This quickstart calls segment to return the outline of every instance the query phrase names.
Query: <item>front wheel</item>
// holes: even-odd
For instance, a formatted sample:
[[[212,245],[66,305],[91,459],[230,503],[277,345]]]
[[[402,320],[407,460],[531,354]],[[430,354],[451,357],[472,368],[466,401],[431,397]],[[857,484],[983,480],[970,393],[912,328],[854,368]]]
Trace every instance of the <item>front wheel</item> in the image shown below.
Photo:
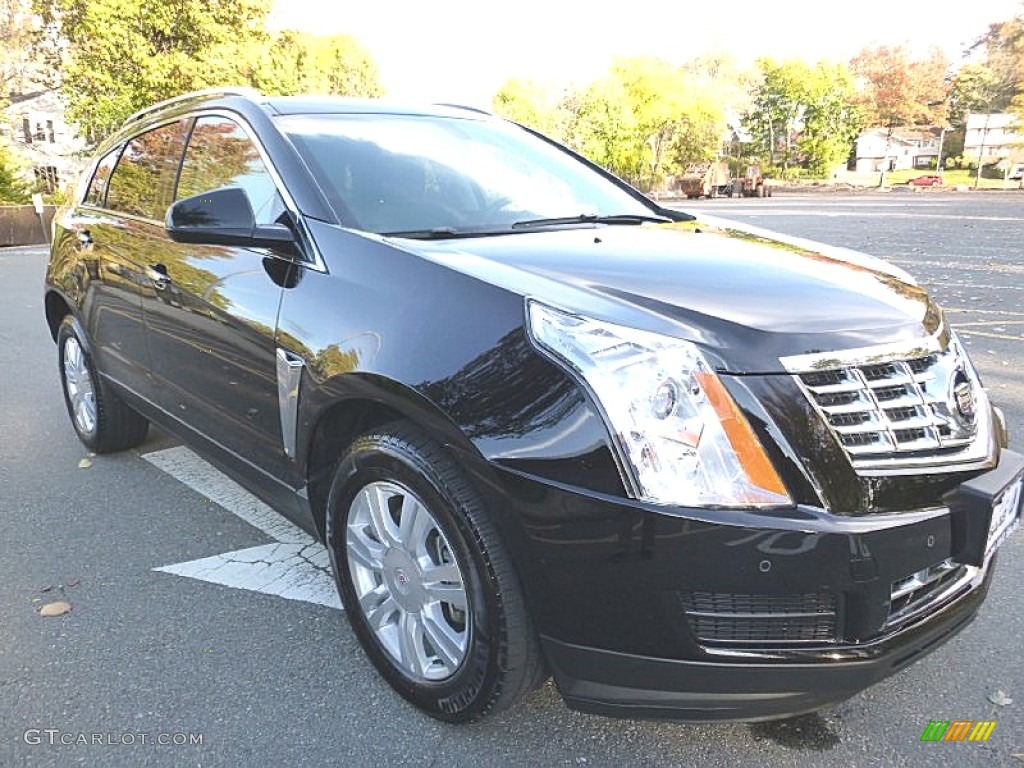
[[[97,454],[121,451],[137,446],[145,439],[148,429],[148,421],[122,401],[99,376],[79,325],[69,314],[63,320],[58,330],[57,341],[62,385],[66,406],[74,428],[81,442]]]
[[[329,495],[327,538],[340,595],[353,630],[373,664],[399,694],[435,718],[451,722],[467,722],[508,707],[545,678],[537,640],[514,568],[480,498],[463,474],[439,446],[410,425],[399,422],[357,438],[337,467]]]

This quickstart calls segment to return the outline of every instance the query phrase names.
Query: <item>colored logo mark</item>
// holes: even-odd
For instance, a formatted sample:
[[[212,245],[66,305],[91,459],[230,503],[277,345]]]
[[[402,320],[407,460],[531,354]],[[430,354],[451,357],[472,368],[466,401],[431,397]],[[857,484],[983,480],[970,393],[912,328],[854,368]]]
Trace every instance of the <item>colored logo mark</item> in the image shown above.
[[[998,721],[930,721],[923,733],[920,740],[924,742],[951,741],[974,741],[983,742],[988,740]]]

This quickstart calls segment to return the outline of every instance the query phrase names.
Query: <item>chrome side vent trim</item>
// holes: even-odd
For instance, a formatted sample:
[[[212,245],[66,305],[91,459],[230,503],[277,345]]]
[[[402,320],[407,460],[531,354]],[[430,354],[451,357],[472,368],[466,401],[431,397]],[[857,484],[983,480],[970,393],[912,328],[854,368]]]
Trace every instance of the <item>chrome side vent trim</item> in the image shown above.
[[[295,457],[297,438],[297,413],[301,376],[304,364],[301,358],[281,348],[276,349],[276,365],[279,405],[282,434],[283,448],[285,455],[291,458]]]

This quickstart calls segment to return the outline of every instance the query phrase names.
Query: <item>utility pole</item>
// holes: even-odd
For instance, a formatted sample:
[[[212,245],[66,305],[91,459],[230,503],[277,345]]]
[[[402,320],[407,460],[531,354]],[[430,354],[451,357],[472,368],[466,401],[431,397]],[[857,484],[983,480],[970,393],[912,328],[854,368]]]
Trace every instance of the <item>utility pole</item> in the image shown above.
[[[985,144],[989,127],[989,122],[991,115],[991,99],[986,106],[986,113],[984,125],[981,134],[981,140],[979,146],[979,157],[974,189],[979,189]]]

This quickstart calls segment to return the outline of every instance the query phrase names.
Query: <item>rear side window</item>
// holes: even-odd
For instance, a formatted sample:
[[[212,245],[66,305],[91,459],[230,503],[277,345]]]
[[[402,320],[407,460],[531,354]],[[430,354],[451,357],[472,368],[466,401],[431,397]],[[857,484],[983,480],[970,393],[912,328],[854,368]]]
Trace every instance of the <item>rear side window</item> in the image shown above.
[[[198,119],[193,129],[182,167],[177,194],[177,200],[224,187],[241,187],[246,193],[252,206],[257,224],[261,225],[275,223],[286,209],[271,175],[264,163],[256,146],[237,123],[225,117],[207,116]]]
[[[144,133],[130,141],[125,148],[110,178],[106,198],[106,207],[121,212],[162,221],[173,198],[175,181],[184,144],[187,121],[181,120]]]
[[[103,207],[107,186],[111,173],[120,151],[120,146],[103,157],[97,165],[84,200],[86,204]]]

